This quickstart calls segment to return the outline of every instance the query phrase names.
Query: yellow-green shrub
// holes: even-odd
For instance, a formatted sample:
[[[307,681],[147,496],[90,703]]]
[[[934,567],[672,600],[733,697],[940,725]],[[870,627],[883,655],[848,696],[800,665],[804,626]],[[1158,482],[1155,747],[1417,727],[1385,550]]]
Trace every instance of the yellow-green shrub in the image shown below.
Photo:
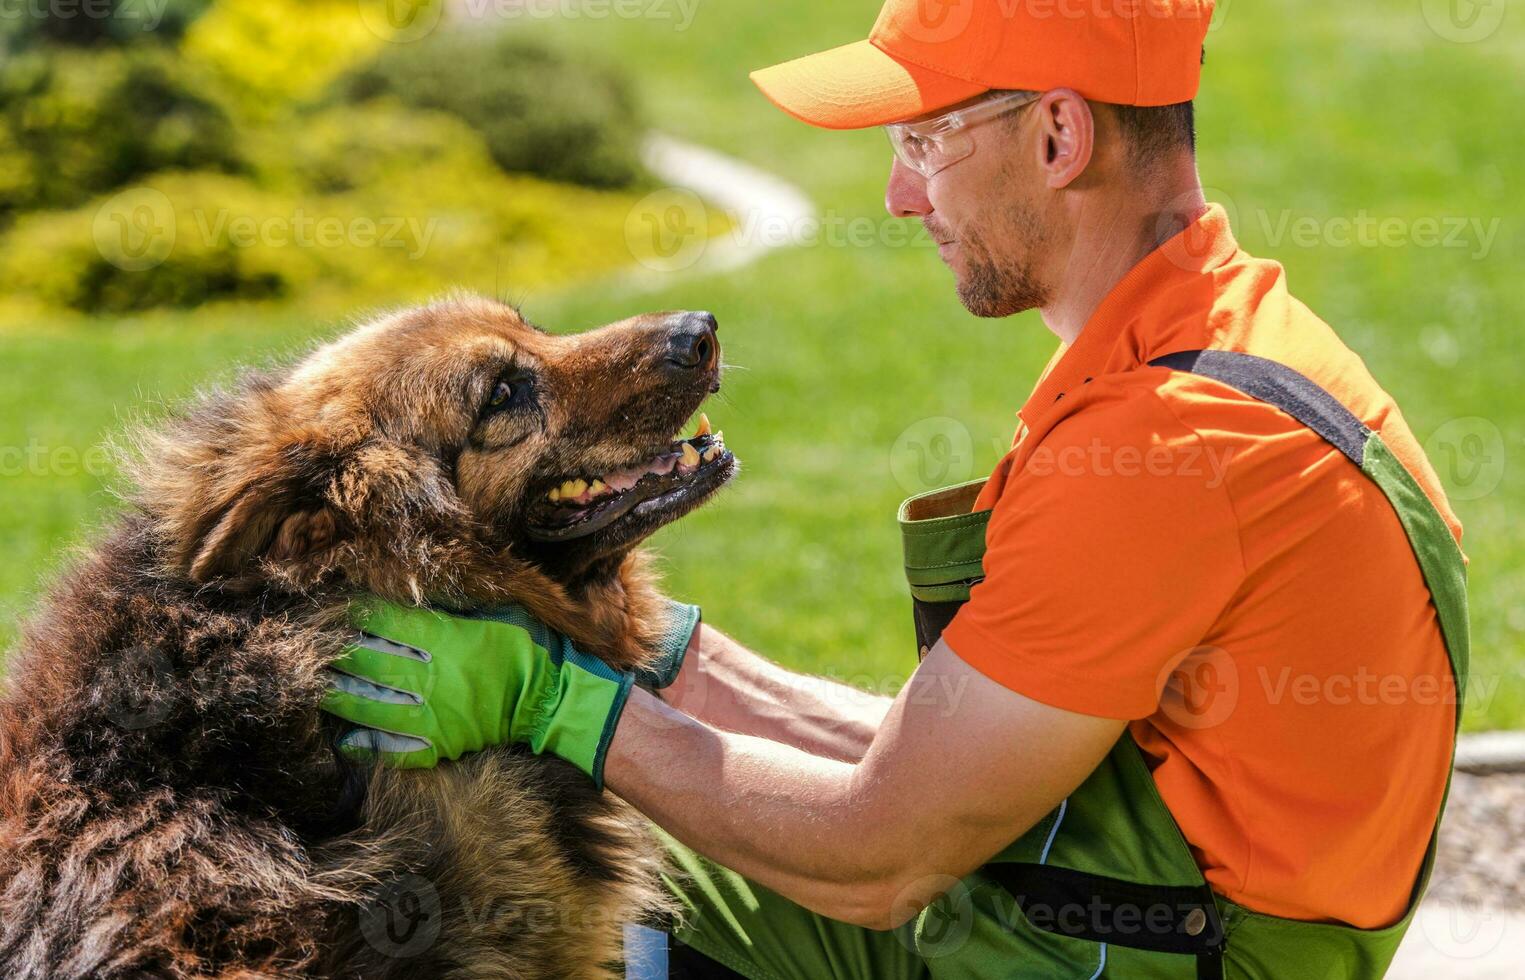
[[[208,11],[190,25],[180,45],[186,59],[216,75],[224,96],[240,118],[258,120],[273,118],[292,106],[319,94],[334,78],[385,47],[395,28],[387,12],[389,0],[217,0]],[[428,21],[438,17],[432,8],[444,0],[413,0],[415,15]]]
[[[169,168],[236,169],[241,166],[233,128],[223,110],[200,94],[205,81],[164,46],[147,44],[116,48],[87,49],[44,46],[0,60],[0,216],[31,209],[69,207],[156,170]]]
[[[447,159],[421,162],[344,193],[317,195],[261,190],[246,179],[207,173],[166,173],[72,211],[35,213],[22,217],[0,241],[0,295],[91,312],[119,313],[161,306],[188,307],[221,300],[293,299],[318,308],[370,306],[416,300],[457,285],[496,294],[596,275],[631,263],[624,232],[635,196],[498,173],[484,157],[472,168]]]

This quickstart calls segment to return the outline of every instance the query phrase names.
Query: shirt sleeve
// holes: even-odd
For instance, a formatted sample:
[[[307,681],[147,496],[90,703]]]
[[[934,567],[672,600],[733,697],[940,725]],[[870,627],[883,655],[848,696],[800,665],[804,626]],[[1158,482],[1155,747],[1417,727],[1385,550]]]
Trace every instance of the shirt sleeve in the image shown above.
[[[1049,430],[1019,470],[1011,474],[996,503],[987,531],[984,577],[942,636],[961,659],[1000,684],[1048,705],[1089,715],[1131,720],[1154,714],[1169,674],[1186,655],[1201,644],[1245,577],[1237,524],[1225,480],[1229,460],[1182,423],[1153,390],[1096,398]]]

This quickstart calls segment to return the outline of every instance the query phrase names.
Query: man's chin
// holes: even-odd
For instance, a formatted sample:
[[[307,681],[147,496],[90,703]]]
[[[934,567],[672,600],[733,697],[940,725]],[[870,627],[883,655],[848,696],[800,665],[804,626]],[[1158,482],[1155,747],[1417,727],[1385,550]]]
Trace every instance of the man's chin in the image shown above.
[[[958,276],[956,290],[959,300],[969,313],[980,318],[1003,318],[1043,306],[1045,301],[1042,293],[1026,284],[1004,284],[1007,288],[992,288],[995,284],[976,276]]]

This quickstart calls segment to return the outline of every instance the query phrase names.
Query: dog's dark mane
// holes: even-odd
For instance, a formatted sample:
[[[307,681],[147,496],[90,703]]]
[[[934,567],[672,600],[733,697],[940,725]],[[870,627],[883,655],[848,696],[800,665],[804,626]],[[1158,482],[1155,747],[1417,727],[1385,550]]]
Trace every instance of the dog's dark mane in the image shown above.
[[[654,850],[631,812],[561,761],[499,748],[435,770],[405,772],[352,764],[334,752],[334,723],[319,712],[326,666],[349,640],[345,608],[356,592],[459,608],[516,601],[612,663],[639,664],[659,631],[658,598],[635,554],[575,594],[479,535],[452,492],[448,467],[374,432],[329,431],[292,417],[282,389],[285,372],[250,376],[141,437],[122,516],[57,582],[8,661],[0,709],[0,974],[11,980],[54,978],[557,977],[604,975],[626,918],[660,908]],[[416,950],[366,930],[395,889],[421,881],[438,936]]]
[[[334,755],[314,709],[322,692],[321,668],[337,637],[314,628],[312,600],[258,594],[234,598],[159,575],[150,523],[141,515],[128,518],[85,560],[65,576],[7,668],[13,679],[0,706],[0,960],[7,976],[29,976],[27,964],[73,976],[217,975],[237,964],[274,976],[300,970],[317,955],[333,903],[358,900],[374,870],[352,861],[336,861],[332,878],[310,873],[311,846],[358,822],[364,780]],[[270,902],[285,902],[294,914],[274,933]],[[209,930],[204,941],[186,942],[201,929]]]

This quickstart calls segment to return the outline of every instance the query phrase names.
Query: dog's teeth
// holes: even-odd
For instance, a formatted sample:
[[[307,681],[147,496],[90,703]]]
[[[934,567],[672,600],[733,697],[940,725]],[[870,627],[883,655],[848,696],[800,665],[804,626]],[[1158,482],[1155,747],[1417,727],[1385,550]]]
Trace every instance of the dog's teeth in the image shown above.
[[[695,438],[705,436],[711,432],[711,425],[706,413],[701,413],[699,419],[698,426],[695,434]]]
[[[701,458],[706,462],[711,461],[719,456],[721,451],[718,446],[711,446],[704,451]]]
[[[562,496],[560,486],[551,490],[548,495],[549,500],[553,502],[559,502]]]
[[[600,479],[596,478],[590,483],[588,488],[591,494],[598,495],[607,492],[610,488]]]
[[[566,482],[563,486],[563,497],[580,497],[588,489],[588,485],[586,481],[581,478]]]
[[[682,449],[681,464],[689,467],[696,466],[700,461],[700,454],[691,443],[684,443]]]

